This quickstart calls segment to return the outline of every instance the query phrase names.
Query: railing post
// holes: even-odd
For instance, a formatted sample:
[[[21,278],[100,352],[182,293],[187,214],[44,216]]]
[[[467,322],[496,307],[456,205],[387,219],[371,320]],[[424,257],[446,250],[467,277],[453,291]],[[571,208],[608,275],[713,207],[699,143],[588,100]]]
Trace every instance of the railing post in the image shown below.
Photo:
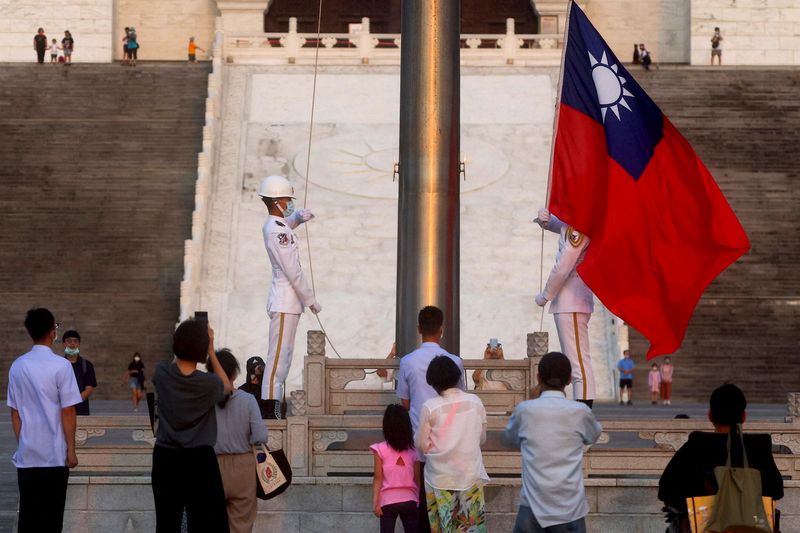
[[[297,31],[297,17],[289,17],[289,29],[286,41],[286,46],[288,57],[288,64],[295,64],[297,56],[299,52],[300,45],[299,38]]]
[[[304,363],[303,386],[306,393],[307,414],[326,414],[327,395],[326,368],[326,358],[324,354],[324,333],[320,331],[309,331],[307,341],[307,355]],[[320,337],[322,338],[321,344]]]
[[[287,419],[286,424],[286,443],[287,447],[284,451],[291,465],[293,475],[298,477],[310,475],[310,466],[312,462],[311,450],[309,444],[309,421],[307,416],[292,416]]]
[[[513,65],[515,58],[517,46],[517,39],[515,35],[515,20],[512,18],[506,18],[506,35],[503,44],[503,48],[505,53],[506,63],[508,65]]]
[[[369,61],[373,47],[372,37],[370,31],[370,19],[367,17],[363,17],[361,23],[361,32],[359,38],[359,44],[358,46],[360,50],[361,60],[361,64],[369,64]]]

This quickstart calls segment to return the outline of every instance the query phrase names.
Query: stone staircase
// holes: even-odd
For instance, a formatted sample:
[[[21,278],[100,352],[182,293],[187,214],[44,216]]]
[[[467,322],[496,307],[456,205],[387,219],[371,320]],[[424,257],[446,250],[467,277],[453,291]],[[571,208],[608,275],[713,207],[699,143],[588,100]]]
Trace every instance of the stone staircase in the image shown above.
[[[206,65],[155,63],[127,69],[115,64],[79,64],[68,66],[4,64],[0,69],[0,205],[0,359],[0,395],[5,396],[9,363],[31,345],[22,323],[27,308],[44,305],[53,311],[62,329],[76,327],[83,337],[82,350],[95,365],[99,384],[95,398],[122,398],[129,394],[120,379],[134,351],[140,351],[151,370],[155,362],[171,353],[171,334],[179,312],[179,286],[183,271],[183,241],[190,236],[198,153],[201,149],[208,70]]]
[[[743,225],[751,241],[751,251],[711,284],[695,311],[682,346],[673,359],[676,368],[675,399],[706,402],[713,388],[728,380],[741,386],[751,402],[785,402],[787,392],[800,390],[800,340],[797,329],[800,324],[800,220],[797,213],[800,206],[799,167],[795,156],[800,142],[800,69],[708,69],[676,68],[645,73],[634,70],[634,75],[666,114],[692,144],[717,181]],[[646,372],[650,369],[644,357],[648,344],[639,334],[631,333],[631,345],[638,367],[634,385],[639,402],[648,399]]]

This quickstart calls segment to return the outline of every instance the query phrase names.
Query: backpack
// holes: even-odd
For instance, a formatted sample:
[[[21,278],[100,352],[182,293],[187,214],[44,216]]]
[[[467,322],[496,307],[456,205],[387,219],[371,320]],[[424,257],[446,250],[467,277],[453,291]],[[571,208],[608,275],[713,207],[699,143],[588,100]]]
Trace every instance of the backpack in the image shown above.
[[[728,434],[727,445],[727,451],[728,455],[725,466],[714,467],[714,471],[718,484],[718,490],[711,513],[710,518],[706,525],[706,531],[713,532],[754,533],[771,533],[772,529],[769,524],[762,497],[761,475],[758,469],[749,468],[742,432],[741,424],[737,424],[735,431],[741,441],[743,462],[743,468],[731,467],[731,443],[733,431]]]
[[[718,36],[714,36],[712,39],[712,49],[716,49],[719,47],[720,39]]]

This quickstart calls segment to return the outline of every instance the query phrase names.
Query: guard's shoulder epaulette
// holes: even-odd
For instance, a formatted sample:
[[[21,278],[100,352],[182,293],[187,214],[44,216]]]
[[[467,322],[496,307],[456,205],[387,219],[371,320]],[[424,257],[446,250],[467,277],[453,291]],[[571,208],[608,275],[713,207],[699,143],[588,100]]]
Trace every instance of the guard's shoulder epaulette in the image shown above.
[[[277,225],[281,227],[285,227],[285,224],[281,222],[276,220],[277,221],[275,221]]]

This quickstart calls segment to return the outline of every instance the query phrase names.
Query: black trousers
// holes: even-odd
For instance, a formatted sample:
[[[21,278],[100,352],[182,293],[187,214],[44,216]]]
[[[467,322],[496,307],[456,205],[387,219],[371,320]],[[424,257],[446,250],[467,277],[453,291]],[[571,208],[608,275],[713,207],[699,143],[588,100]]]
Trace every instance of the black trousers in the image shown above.
[[[62,529],[69,471],[67,467],[42,467],[38,468],[17,468],[20,495],[18,533],[60,533]]]
[[[189,533],[229,533],[225,495],[216,456],[212,446],[203,446],[194,448],[174,449],[156,445],[153,452],[152,483],[156,514],[156,533],[180,533],[183,510],[186,510]]]
[[[418,507],[415,501],[407,501],[386,505],[381,508],[382,512],[380,519],[380,533],[394,533],[395,529],[396,520],[398,516],[400,517],[403,527],[405,533],[418,533]]]
[[[38,63],[44,63],[45,52],[46,48],[40,48],[42,49],[37,48],[36,50]]]

